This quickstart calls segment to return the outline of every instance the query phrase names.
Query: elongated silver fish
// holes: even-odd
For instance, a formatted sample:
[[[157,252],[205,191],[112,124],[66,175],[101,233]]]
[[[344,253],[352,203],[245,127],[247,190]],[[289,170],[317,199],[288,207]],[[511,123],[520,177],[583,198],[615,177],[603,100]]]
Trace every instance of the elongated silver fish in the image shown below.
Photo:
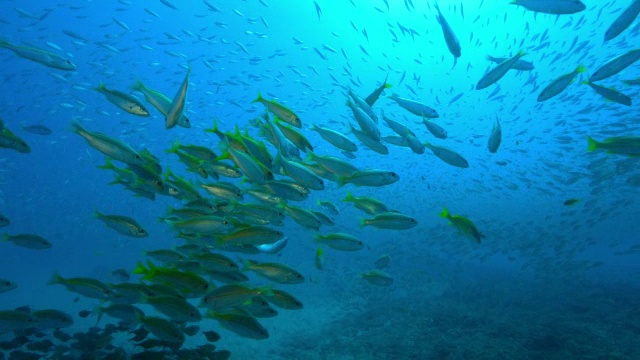
[[[23,58],[37,62],[49,67],[61,70],[71,71],[76,70],[76,65],[69,59],[60,55],[38,48],[25,46],[18,46],[0,38],[0,48],[7,48]]]

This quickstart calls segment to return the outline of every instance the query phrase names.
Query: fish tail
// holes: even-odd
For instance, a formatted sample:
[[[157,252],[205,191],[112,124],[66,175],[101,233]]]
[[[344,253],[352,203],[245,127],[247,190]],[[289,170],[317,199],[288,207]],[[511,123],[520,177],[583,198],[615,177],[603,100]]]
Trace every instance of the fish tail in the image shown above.
[[[74,120],[71,124],[72,130],[73,131],[78,134],[85,132],[84,128],[80,125],[78,121]]]
[[[586,67],[582,65],[578,65],[578,66],[575,71],[575,72],[579,74],[580,73],[582,73],[586,71]]]
[[[359,224],[360,228],[362,228],[368,225],[367,223],[367,219],[362,218],[360,219],[359,220]]]
[[[588,80],[584,80],[580,82],[581,84],[586,85],[590,85],[591,83],[591,81],[587,79]]]
[[[346,176],[339,176],[336,181],[337,184],[339,188],[340,187],[344,186],[347,182],[347,180],[348,180]]]
[[[267,286],[259,287],[258,290],[260,293],[260,295],[269,296],[273,296],[274,294],[272,290],[272,286],[270,285],[265,285]]]
[[[97,320],[95,325],[93,326],[97,326],[99,323],[104,313],[104,309],[102,307],[98,306],[96,306],[93,311],[93,312],[98,314]]]
[[[105,159],[105,163],[106,164],[97,166],[99,169],[103,169],[112,170],[116,168],[109,158],[107,158]]]
[[[100,212],[101,211],[95,210],[94,212],[94,216],[99,219],[105,215]]]
[[[597,149],[598,149],[600,144],[595,140],[591,137],[589,136],[587,137],[588,145],[588,152],[591,152]]]
[[[99,92],[105,92],[107,90],[106,87],[104,83],[100,83],[98,87],[95,90]]]
[[[260,102],[264,100],[264,98],[262,97],[260,92],[258,92],[257,98],[250,103],[253,103]]]
[[[57,273],[59,272],[55,271],[54,272],[51,279],[49,280],[47,284],[49,285],[53,285],[62,283],[65,280]]]
[[[352,202],[356,199],[355,198],[351,192],[347,192],[347,193],[345,197],[342,201],[345,202]]]
[[[258,263],[256,262],[248,259],[244,259],[246,260],[243,260],[243,265],[241,271],[244,271],[251,270],[251,267],[256,264]]]
[[[145,275],[149,273],[149,269],[145,268],[144,264],[140,261],[139,260],[136,266],[133,270],[132,273],[135,274],[143,274]]]
[[[132,89],[140,91],[146,89],[146,88],[142,82],[141,81],[137,81],[132,87]]]
[[[442,212],[438,215],[441,217],[445,218],[449,218],[450,216],[450,214],[447,208],[445,207],[444,207]]]
[[[0,38],[0,47],[4,47],[6,48],[11,47],[12,44],[10,42],[3,38]]]

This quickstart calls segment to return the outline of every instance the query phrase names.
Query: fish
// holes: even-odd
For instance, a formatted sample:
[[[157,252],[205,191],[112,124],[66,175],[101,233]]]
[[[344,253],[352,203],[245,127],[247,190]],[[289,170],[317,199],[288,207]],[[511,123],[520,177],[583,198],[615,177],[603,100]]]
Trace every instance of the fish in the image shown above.
[[[18,234],[16,235],[4,234],[0,241],[5,241],[10,242],[17,246],[35,250],[43,250],[48,249],[52,247],[52,243],[48,240],[38,235],[32,234]]]
[[[145,166],[146,162],[138,153],[127,144],[121,141],[99,132],[93,132],[85,130],[79,123],[74,121],[72,124],[73,131],[84,138],[88,144],[104,154],[116,160],[129,164]]]
[[[358,251],[364,249],[364,243],[357,238],[349,234],[343,233],[330,233],[325,235],[319,234],[314,234],[314,241],[321,244],[325,245],[333,249],[343,251]]]
[[[24,330],[30,327],[37,325],[37,318],[29,312],[22,311],[18,310],[0,310],[0,331],[5,332],[17,331]]]
[[[351,90],[351,88],[348,88],[348,95],[350,99],[356,106],[362,110],[377,124],[378,120],[377,116],[370,105],[363,99],[358,95]]]
[[[383,269],[387,268],[391,260],[391,259],[390,255],[383,255],[374,262],[374,267],[377,269]]]
[[[324,169],[328,171],[332,174],[339,176],[349,176],[360,170],[350,163],[339,158],[331,156],[323,156],[317,155],[313,153],[309,153],[308,156],[309,159],[317,163]]]
[[[98,316],[97,322],[99,322],[104,314],[119,320],[132,324],[136,324],[138,320],[144,317],[144,312],[136,306],[129,304],[115,304],[113,303],[105,307],[96,307],[95,312]]]
[[[472,239],[479,244],[481,243],[481,239],[485,236],[481,234],[471,220],[463,216],[457,215],[451,215],[446,207],[445,207],[439,215],[445,219],[449,220],[450,224],[456,228],[461,234],[468,237]]]
[[[577,75],[587,70],[583,65],[578,65],[575,70],[570,73],[565,74],[559,77],[546,86],[539,95],[537,99],[538,102],[542,102],[547,100],[559,94],[566,89],[568,85],[572,83]]]
[[[298,284],[304,282],[304,276],[292,268],[283,264],[265,262],[261,263],[250,260],[245,260],[244,264],[245,266],[245,270],[249,270],[271,281],[281,284]]]
[[[48,135],[52,134],[52,130],[45,126],[41,125],[31,125],[27,126],[23,126],[22,129],[27,132],[38,135]]]
[[[632,156],[640,156],[640,136],[621,136],[619,137],[610,137],[601,142],[597,141],[591,137],[587,137],[588,145],[588,152],[590,152],[601,149],[610,154],[618,154]]]
[[[108,89],[104,84],[100,84],[96,90],[104,95],[107,99],[110,102],[126,112],[137,116],[146,117],[150,116],[148,111],[138,99],[126,93],[116,90]]]
[[[325,266],[325,262],[324,251],[325,250],[320,247],[317,248],[314,259],[314,264],[317,270],[324,270]]]
[[[62,311],[55,309],[46,309],[42,310],[37,310],[30,312],[37,320],[37,329],[59,329],[69,327],[73,325],[74,323],[72,316]]]
[[[399,106],[415,115],[427,118],[438,118],[439,116],[436,110],[428,106],[418,102],[408,99],[400,98],[397,94],[393,94],[389,98],[395,101]]]
[[[453,30],[442,14],[439,7],[437,3],[435,3],[434,6],[437,12],[436,18],[441,27],[443,34],[447,47],[450,52],[454,57],[454,66],[458,59],[461,55],[461,48],[460,43]]]
[[[189,76],[191,72],[191,67],[188,67],[187,72],[180,87],[172,100],[171,105],[165,117],[165,125],[166,129],[170,129],[176,126],[181,118],[183,117],[184,109],[186,101],[189,80]]]
[[[318,200],[317,204],[325,209],[333,215],[339,215],[339,210],[338,208],[333,202],[329,201]],[[1,224],[1,219],[0,221]],[[1,214],[0,217],[1,218]]]
[[[156,296],[148,296],[144,298],[142,302],[145,304],[151,305],[154,309],[176,322],[199,322],[202,318],[200,311],[188,301],[179,297],[162,295]]]
[[[349,152],[354,152],[358,150],[356,144],[347,137],[341,133],[335,130],[327,128],[312,124],[311,129],[312,131],[316,131],[322,138],[337,148]]]
[[[589,78],[590,82],[599,81],[605,79],[617,74],[640,59],[640,49],[635,49],[627,52],[612,59],[603,65],[591,74]]]
[[[291,205],[284,203],[284,202],[278,206],[282,207],[287,215],[293,220],[300,225],[304,227],[309,229],[318,230],[322,225],[322,223],[316,214],[304,208]]]
[[[173,322],[163,318],[152,316],[143,316],[137,321],[146,329],[156,337],[161,340],[173,343],[183,343],[185,340],[184,332]],[[160,0],[164,3],[167,0]]]
[[[500,124],[499,119],[496,118],[496,122],[493,127],[489,137],[488,144],[488,149],[490,153],[496,153],[501,143],[502,136],[502,132]]]
[[[354,196],[351,192],[347,192],[346,197],[341,201],[345,202],[349,202],[353,203],[356,208],[370,215],[377,215],[389,211],[388,207],[381,201],[371,197],[364,197],[366,196],[358,197]]]
[[[357,129],[351,124],[349,124],[351,131],[357,139],[361,142],[368,148],[380,154],[385,155],[389,154],[389,150],[380,140],[376,140],[367,135],[366,133]]]
[[[276,306],[283,309],[290,310],[299,310],[304,307],[302,303],[292,295],[282,290],[276,289],[271,289],[270,293],[264,296],[267,301]]]
[[[239,267],[234,261],[227,257],[223,255],[215,253],[205,252],[193,254],[191,258],[196,261],[202,266],[210,270],[221,272],[235,272],[239,271]]]
[[[607,29],[605,32],[604,40],[605,42],[611,40],[615,38],[627,29],[635,20],[640,12],[640,1],[636,0],[632,0],[630,4],[613,22]]]
[[[17,288],[18,285],[14,282],[10,280],[6,279],[0,278],[0,293],[4,293],[12,290],[16,288]]]
[[[58,69],[58,70],[73,71],[77,69],[76,65],[68,58],[59,55],[42,49],[33,47],[16,45],[11,43],[4,39],[0,38],[0,48],[5,48],[11,50],[20,57],[39,63],[48,67]]]
[[[632,106],[632,99],[628,96],[612,88],[608,88],[594,83],[588,80],[581,83],[587,84],[597,93],[607,99],[614,102],[627,106]]]
[[[96,279],[84,277],[63,278],[55,271],[51,278],[47,284],[52,285],[60,284],[67,288],[69,291],[91,298],[107,300],[113,295],[113,292],[109,286]]]
[[[574,205],[580,201],[581,200],[577,199],[571,198],[573,199],[568,199],[563,202],[563,205],[567,206],[571,206]]]
[[[521,6],[531,11],[557,15],[574,14],[582,11],[586,9],[586,5],[579,0],[511,0],[510,4],[514,5]]]
[[[354,117],[363,133],[375,141],[380,141],[380,132],[375,121],[373,119],[368,113],[351,101],[351,98],[349,98],[346,104],[352,111]]]
[[[377,228],[384,229],[403,230],[412,228],[418,225],[418,221],[412,217],[396,212],[384,212],[374,216],[373,218],[369,219],[360,219],[360,227],[368,226],[372,226]]]
[[[382,287],[391,286],[393,283],[394,279],[390,276],[384,272],[380,270],[374,270],[366,272],[360,274],[361,278],[369,283],[369,284]]]
[[[445,139],[449,136],[448,135],[447,131],[442,127],[434,122],[430,121],[423,117],[423,123],[431,134],[437,138],[441,139]]]
[[[207,312],[207,317],[212,318],[218,321],[222,327],[232,332],[241,337],[257,340],[263,340],[269,338],[269,334],[266,328],[263,327],[253,316],[242,313],[218,313],[213,311]]]
[[[219,286],[205,295],[201,301],[200,306],[216,311],[224,310],[238,306],[251,301],[257,296],[271,293],[270,287],[252,288],[243,285],[235,284]]]
[[[346,184],[353,184],[356,186],[369,186],[378,187],[393,184],[399,180],[399,175],[391,171],[372,169],[374,170],[366,170],[358,171],[349,176],[338,178],[338,185],[342,186]]]
[[[5,124],[0,119],[0,148],[4,148],[14,150],[21,153],[30,153],[31,149],[29,145],[22,139],[13,134],[13,132],[3,125]]]
[[[437,157],[446,163],[453,166],[461,168],[468,168],[469,164],[466,159],[456,152],[447,148],[430,144],[429,142],[425,142],[424,144],[426,148],[430,149],[433,153]]]
[[[512,70],[525,71],[530,71],[534,69],[535,68],[533,64],[533,63],[520,59],[516,62],[515,62],[511,68]],[[499,64],[509,59],[507,58],[494,57],[489,55],[488,57],[487,55],[487,60]]]
[[[209,286],[208,282],[200,276],[194,273],[186,271],[181,271],[175,268],[163,267],[159,267],[148,261],[148,269],[140,261],[132,272],[136,274],[144,275],[142,279],[158,283],[163,283],[169,285],[188,298],[201,296],[203,294],[208,290]]]
[[[118,215],[106,215],[98,211],[95,211],[95,217],[105,223],[109,227],[124,235],[137,238],[144,238],[149,236],[149,233],[135,220],[129,217]]]
[[[304,187],[315,190],[323,190],[325,187],[324,181],[318,176],[304,166],[297,162],[288,160],[283,158],[281,153],[278,153],[273,167],[281,166],[287,176],[288,176]]]
[[[219,182],[202,184],[200,186],[204,189],[210,194],[224,200],[243,200],[243,190],[231,183],[223,181],[217,181]]]
[[[158,91],[153,89],[147,88],[142,82],[138,82],[133,86],[133,90],[141,92],[144,95],[145,99],[163,115],[166,117],[169,112],[171,108],[172,100],[165,95]],[[183,113],[179,119],[177,125],[186,128],[191,128],[191,122],[189,118]]]
[[[478,82],[476,86],[476,90],[480,90],[486,88],[500,80],[520,59],[522,57],[526,55],[526,53],[520,50],[516,55],[501,63],[496,66],[483,75],[483,76]]]
[[[284,234],[282,232],[267,227],[259,226],[249,226],[241,228],[236,231],[229,234],[218,236],[218,243],[221,245],[225,245],[229,246],[238,245],[244,246],[248,245],[257,246],[265,244],[273,244],[283,238]]]
[[[270,254],[276,254],[280,252],[287,244],[288,243],[288,239],[289,238],[285,237],[281,239],[272,244],[265,244],[257,245],[256,247],[260,252]]]
[[[270,112],[287,123],[297,128],[301,128],[302,124],[300,119],[293,111],[286,107],[273,100],[267,100],[262,97],[259,92],[256,99],[251,102],[256,103],[257,102],[263,104],[267,109]]]
[[[380,86],[376,88],[373,92],[364,99],[367,104],[372,108],[374,104],[379,98],[385,90],[392,87],[392,85],[388,83],[387,84],[388,75],[388,73]]]

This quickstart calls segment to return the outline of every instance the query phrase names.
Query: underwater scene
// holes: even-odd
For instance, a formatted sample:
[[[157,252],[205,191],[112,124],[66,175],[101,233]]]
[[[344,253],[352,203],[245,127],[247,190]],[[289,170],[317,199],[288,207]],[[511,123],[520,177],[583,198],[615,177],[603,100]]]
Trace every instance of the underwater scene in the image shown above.
[[[640,22],[640,0],[437,0],[110,0],[0,0],[0,249],[0,359],[640,359]]]

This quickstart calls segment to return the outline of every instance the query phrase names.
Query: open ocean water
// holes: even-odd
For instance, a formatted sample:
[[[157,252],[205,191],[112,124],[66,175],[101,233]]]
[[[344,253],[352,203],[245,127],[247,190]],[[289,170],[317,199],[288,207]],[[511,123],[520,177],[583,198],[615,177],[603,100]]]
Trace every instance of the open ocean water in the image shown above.
[[[547,0],[487,1],[351,0],[206,0],[34,1],[0,0],[0,234],[0,359],[640,359],[640,60],[639,0]],[[157,92],[142,94],[140,84]],[[96,91],[101,84],[113,92]]]

